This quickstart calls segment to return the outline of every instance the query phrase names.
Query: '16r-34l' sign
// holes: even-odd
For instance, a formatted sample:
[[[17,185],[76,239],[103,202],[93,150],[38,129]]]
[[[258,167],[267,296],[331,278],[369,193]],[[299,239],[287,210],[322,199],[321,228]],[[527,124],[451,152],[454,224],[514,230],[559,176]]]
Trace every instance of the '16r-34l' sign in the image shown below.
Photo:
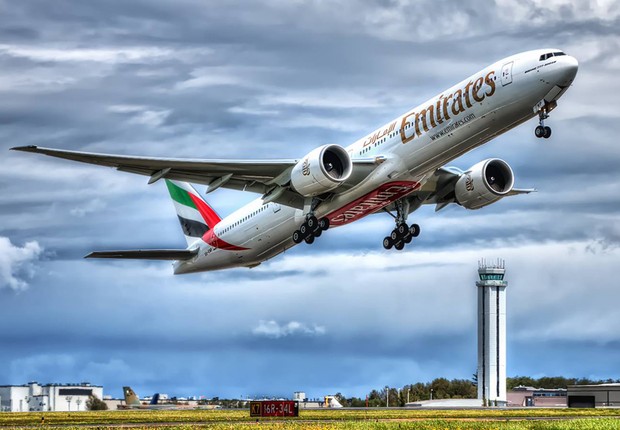
[[[250,417],[297,417],[299,414],[299,407],[297,401],[281,400],[267,400],[263,401],[250,401]]]

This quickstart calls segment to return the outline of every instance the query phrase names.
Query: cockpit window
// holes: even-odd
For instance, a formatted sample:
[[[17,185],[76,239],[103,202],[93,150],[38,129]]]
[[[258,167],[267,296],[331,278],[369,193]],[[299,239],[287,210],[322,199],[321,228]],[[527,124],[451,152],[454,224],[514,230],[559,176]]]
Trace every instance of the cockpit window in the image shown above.
[[[540,56],[539,61],[543,61],[554,56],[562,56],[567,55],[563,52],[559,51],[560,52],[551,53],[547,53]]]

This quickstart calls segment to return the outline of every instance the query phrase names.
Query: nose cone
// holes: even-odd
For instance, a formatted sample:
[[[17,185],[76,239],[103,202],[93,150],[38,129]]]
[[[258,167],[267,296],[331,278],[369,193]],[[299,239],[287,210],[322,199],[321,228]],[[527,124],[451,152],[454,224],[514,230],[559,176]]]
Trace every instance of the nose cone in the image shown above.
[[[577,73],[578,69],[578,63],[577,59],[571,56],[565,55],[567,56],[555,57],[557,61],[556,84],[561,87],[566,87],[571,85]]]

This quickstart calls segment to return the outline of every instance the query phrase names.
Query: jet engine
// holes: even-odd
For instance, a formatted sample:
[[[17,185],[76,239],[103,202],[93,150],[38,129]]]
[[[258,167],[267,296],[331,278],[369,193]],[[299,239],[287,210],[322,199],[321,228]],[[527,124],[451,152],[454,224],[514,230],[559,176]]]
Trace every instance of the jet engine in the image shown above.
[[[455,185],[455,198],[457,203],[467,209],[478,209],[488,205],[497,201],[509,194],[513,187],[514,183],[514,176],[511,168],[506,162],[500,159],[487,159],[476,164],[460,176]]]
[[[306,197],[311,197],[319,195],[332,190],[336,188],[350,177],[352,170],[352,163],[349,155],[343,147],[333,144],[319,147],[312,151],[296,164],[291,171],[291,187],[300,194]]]

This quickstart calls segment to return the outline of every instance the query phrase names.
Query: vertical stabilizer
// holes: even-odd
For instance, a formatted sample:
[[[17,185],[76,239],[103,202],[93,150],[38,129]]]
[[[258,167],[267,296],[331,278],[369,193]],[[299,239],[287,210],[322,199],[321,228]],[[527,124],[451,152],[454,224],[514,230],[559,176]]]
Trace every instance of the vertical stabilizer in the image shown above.
[[[204,235],[208,230],[214,227],[221,219],[218,215],[189,183],[179,181],[167,180],[165,181],[171,197],[187,242],[189,246]]]
[[[122,388],[124,393],[125,402],[127,406],[134,406],[141,405],[140,401],[138,397],[131,387],[126,386]]]

